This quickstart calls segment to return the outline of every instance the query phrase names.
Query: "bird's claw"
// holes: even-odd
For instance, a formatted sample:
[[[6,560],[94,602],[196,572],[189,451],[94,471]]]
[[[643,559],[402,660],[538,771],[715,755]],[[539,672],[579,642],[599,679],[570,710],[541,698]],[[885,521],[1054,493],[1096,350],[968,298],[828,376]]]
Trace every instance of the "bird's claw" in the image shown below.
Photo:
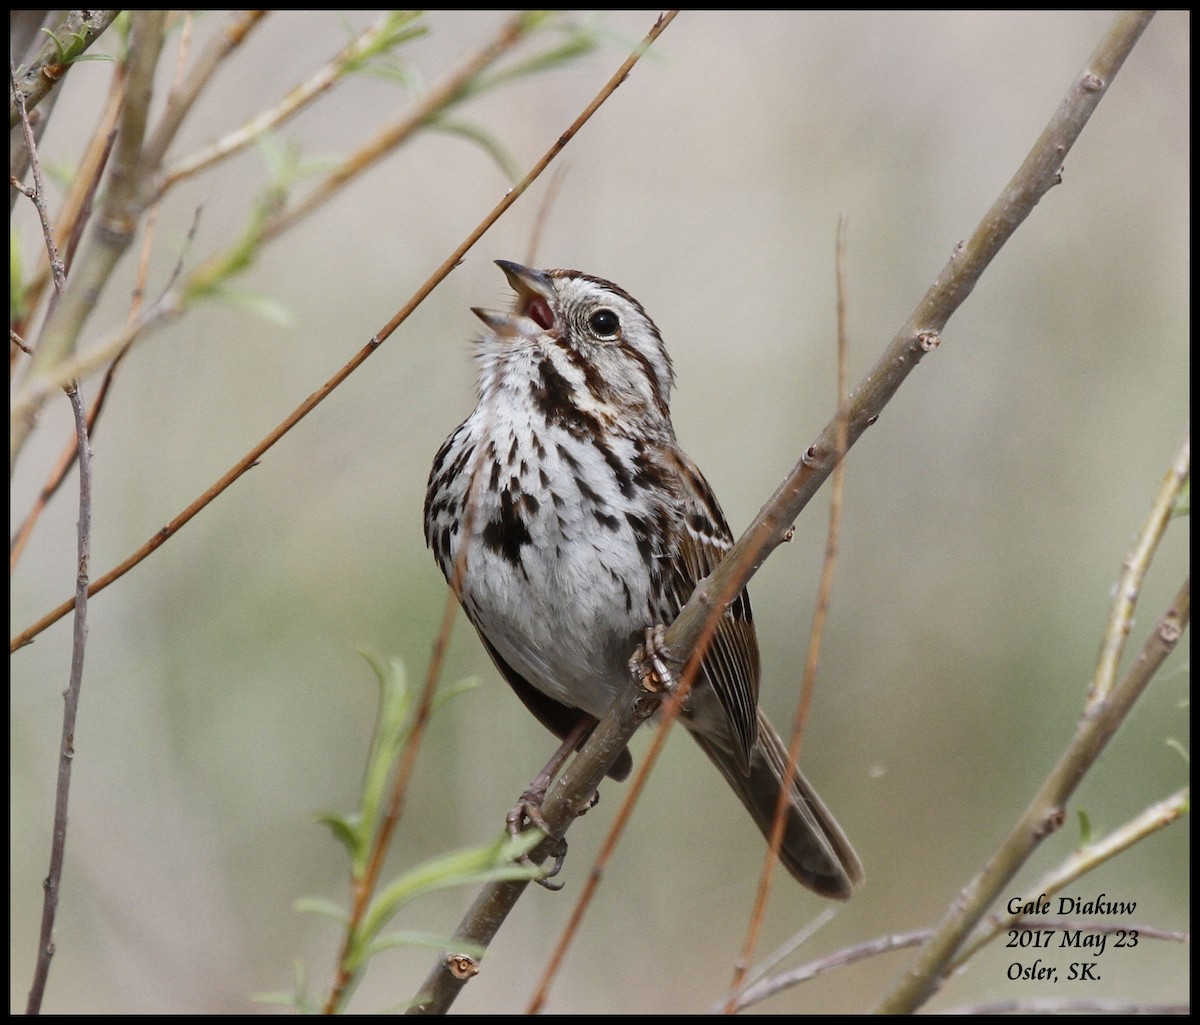
[[[644,689],[656,693],[672,690],[676,683],[676,677],[669,663],[669,657],[665,641],[665,629],[661,623],[646,628],[643,643],[636,650],[629,663],[630,672]]]
[[[507,814],[506,823],[508,831],[514,838],[522,833],[528,825],[542,832],[553,845],[551,852],[555,858],[553,866],[534,879],[538,884],[550,890],[561,890],[564,884],[549,882],[561,871],[567,851],[567,843],[563,837],[557,836],[546,821],[540,810],[545,794],[527,790],[521,796],[518,802]],[[519,858],[520,863],[529,867],[538,867],[527,854]]]

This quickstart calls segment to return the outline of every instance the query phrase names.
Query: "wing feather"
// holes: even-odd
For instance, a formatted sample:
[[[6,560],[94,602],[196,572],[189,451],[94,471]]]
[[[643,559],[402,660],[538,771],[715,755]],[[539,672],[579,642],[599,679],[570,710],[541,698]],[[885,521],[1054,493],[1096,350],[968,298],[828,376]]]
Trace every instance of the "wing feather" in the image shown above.
[[[757,698],[760,669],[759,654],[748,593],[744,589],[730,605],[718,626],[702,662],[704,677],[718,698],[727,718],[734,740],[734,754],[745,771],[749,772],[750,754],[757,740]],[[682,478],[685,510],[678,543],[674,548],[668,582],[670,618],[678,614],[700,581],[710,574],[733,545],[733,537],[715,495],[699,470],[683,452],[679,451],[677,457]]]

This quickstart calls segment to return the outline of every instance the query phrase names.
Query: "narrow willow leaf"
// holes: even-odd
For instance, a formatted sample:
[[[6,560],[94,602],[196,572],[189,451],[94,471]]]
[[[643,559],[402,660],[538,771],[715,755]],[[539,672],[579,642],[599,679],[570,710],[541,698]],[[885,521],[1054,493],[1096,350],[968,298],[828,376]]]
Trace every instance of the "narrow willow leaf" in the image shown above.
[[[1086,846],[1092,842],[1093,836],[1093,832],[1089,817],[1084,809],[1078,809],[1077,813],[1080,827],[1080,846]]]
[[[348,915],[344,909],[328,899],[316,897],[300,898],[294,903],[294,910],[303,913],[313,913],[332,918],[344,924],[348,921]]]
[[[316,814],[315,819],[329,827],[335,838],[341,842],[352,858],[357,861],[366,845],[367,840],[361,829],[358,815],[343,816],[330,812],[324,812]]]
[[[417,947],[438,950],[452,950],[479,959],[485,955],[487,947],[457,940],[451,935],[446,935],[413,931],[401,931],[385,934],[369,945],[369,956],[382,950],[400,947]]]
[[[532,879],[540,875],[540,868],[513,863],[515,858],[535,847],[544,838],[538,830],[528,830],[515,839],[503,838],[490,844],[437,856],[398,877],[380,891],[363,918],[362,936],[369,940],[377,934],[404,904],[418,896],[441,888],[498,880]]]
[[[426,124],[429,128],[464,137],[477,144],[493,159],[509,182],[513,184],[520,180],[523,171],[512,157],[496,138],[477,126],[443,117],[431,118]]]

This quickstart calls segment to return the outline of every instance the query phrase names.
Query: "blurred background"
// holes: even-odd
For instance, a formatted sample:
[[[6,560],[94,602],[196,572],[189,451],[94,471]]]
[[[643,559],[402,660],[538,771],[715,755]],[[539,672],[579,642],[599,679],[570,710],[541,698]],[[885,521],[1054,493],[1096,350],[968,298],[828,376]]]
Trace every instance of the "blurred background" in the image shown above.
[[[432,454],[474,403],[471,306],[508,302],[497,257],[581,269],[616,281],[643,302],[665,337],[679,374],[674,423],[739,532],[830,417],[835,405],[835,228],[847,214],[851,381],[862,376],[1019,165],[1113,17],[1109,12],[1017,13],[684,12],[559,159],[563,177],[534,255],[529,247],[551,177],[545,175],[372,358],[252,470],[155,555],[92,602],[63,887],[46,1012],[251,1012],[253,994],[292,988],[299,961],[316,995],[327,990],[340,935],[332,921],[292,910],[300,896],[348,900],[343,853],[312,815],[354,803],[376,700],[360,647],[404,659],[415,682],[424,675],[447,589],[422,541],[421,508]],[[1122,561],[1188,425],[1190,17],[1175,11],[1153,21],[1066,162],[1064,177],[1005,248],[930,354],[848,458],[842,545],[802,765],[859,850],[868,882],[789,963],[893,932],[931,926],[1012,825],[1074,731]],[[460,135],[429,131],[396,152],[262,256],[237,284],[286,310],[286,324],[211,302],[145,340],[126,362],[95,438],[93,575],[109,570],[187,505],[369,339],[500,198],[510,183],[482,147]],[[549,998],[554,1012],[699,1012],[721,997],[740,949],[765,845],[700,751],[680,731],[670,743]],[[444,678],[482,681],[435,717],[388,868],[392,874],[440,851],[487,841],[555,744],[500,681],[469,625],[457,622]],[[11,1008],[23,1009],[34,965],[70,639],[66,618],[11,659]],[[1187,782],[1187,635],[1071,802],[1067,822],[1011,885],[1017,896],[1079,844],[1078,811],[1102,834]],[[272,104],[375,16],[370,11],[272,13],[221,72],[170,152],[183,157]],[[561,134],[654,21],[652,12],[608,12],[590,17],[600,45],[584,59],[473,98],[454,117],[487,129],[524,170]],[[623,795],[612,782],[572,832],[563,893],[527,893],[455,1012],[523,1011]],[[777,723],[789,722],[802,672],[826,528],[824,492],[751,585],[764,662],[763,702]],[[1187,948],[1146,939],[1134,950],[1107,949],[1088,987],[1008,982],[1007,966],[1027,954],[994,944],[927,1006],[1041,997],[1178,1003],[1188,998]],[[180,255],[189,267],[236,239],[267,176],[262,153],[251,149],[170,193],[159,223],[152,297]],[[1155,835],[1068,891],[1138,902],[1128,925],[1189,928],[1188,824]],[[354,147],[411,103],[412,90],[374,76],[353,76],[278,133],[318,165]],[[72,478],[42,521],[12,580],[12,633],[72,595],[77,507]],[[421,89],[431,88],[499,31],[505,12],[429,12],[426,33],[395,58]],[[912,957],[901,951],[828,975],[757,1008],[775,1013],[865,1011]],[[97,61],[73,68],[40,150],[47,164],[72,167],[113,68]],[[13,519],[22,518],[71,430],[67,402],[52,401],[20,458],[12,487]],[[430,969],[431,952],[398,950],[378,957],[350,1007],[365,1013],[405,1004]],[[1187,521],[1174,521],[1142,594],[1131,652],[1178,588],[1188,563]],[[779,877],[760,947],[763,956],[807,924],[824,903]],[[474,893],[453,889],[414,904],[397,927],[451,932]],[[135,267],[132,253],[92,324],[94,337],[123,320]],[[25,261],[37,260],[37,229],[24,200],[14,219]],[[223,15],[198,19],[198,41],[223,28]]]

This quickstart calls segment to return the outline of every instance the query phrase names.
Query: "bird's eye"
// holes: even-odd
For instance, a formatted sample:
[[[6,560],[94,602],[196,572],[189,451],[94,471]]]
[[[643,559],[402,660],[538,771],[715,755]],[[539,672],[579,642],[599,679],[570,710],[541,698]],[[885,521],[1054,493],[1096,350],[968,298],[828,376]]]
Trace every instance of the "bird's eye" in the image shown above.
[[[601,308],[592,313],[588,321],[589,326],[596,335],[606,338],[614,337],[618,334],[620,327],[620,320],[618,316],[613,310],[606,308]]]

